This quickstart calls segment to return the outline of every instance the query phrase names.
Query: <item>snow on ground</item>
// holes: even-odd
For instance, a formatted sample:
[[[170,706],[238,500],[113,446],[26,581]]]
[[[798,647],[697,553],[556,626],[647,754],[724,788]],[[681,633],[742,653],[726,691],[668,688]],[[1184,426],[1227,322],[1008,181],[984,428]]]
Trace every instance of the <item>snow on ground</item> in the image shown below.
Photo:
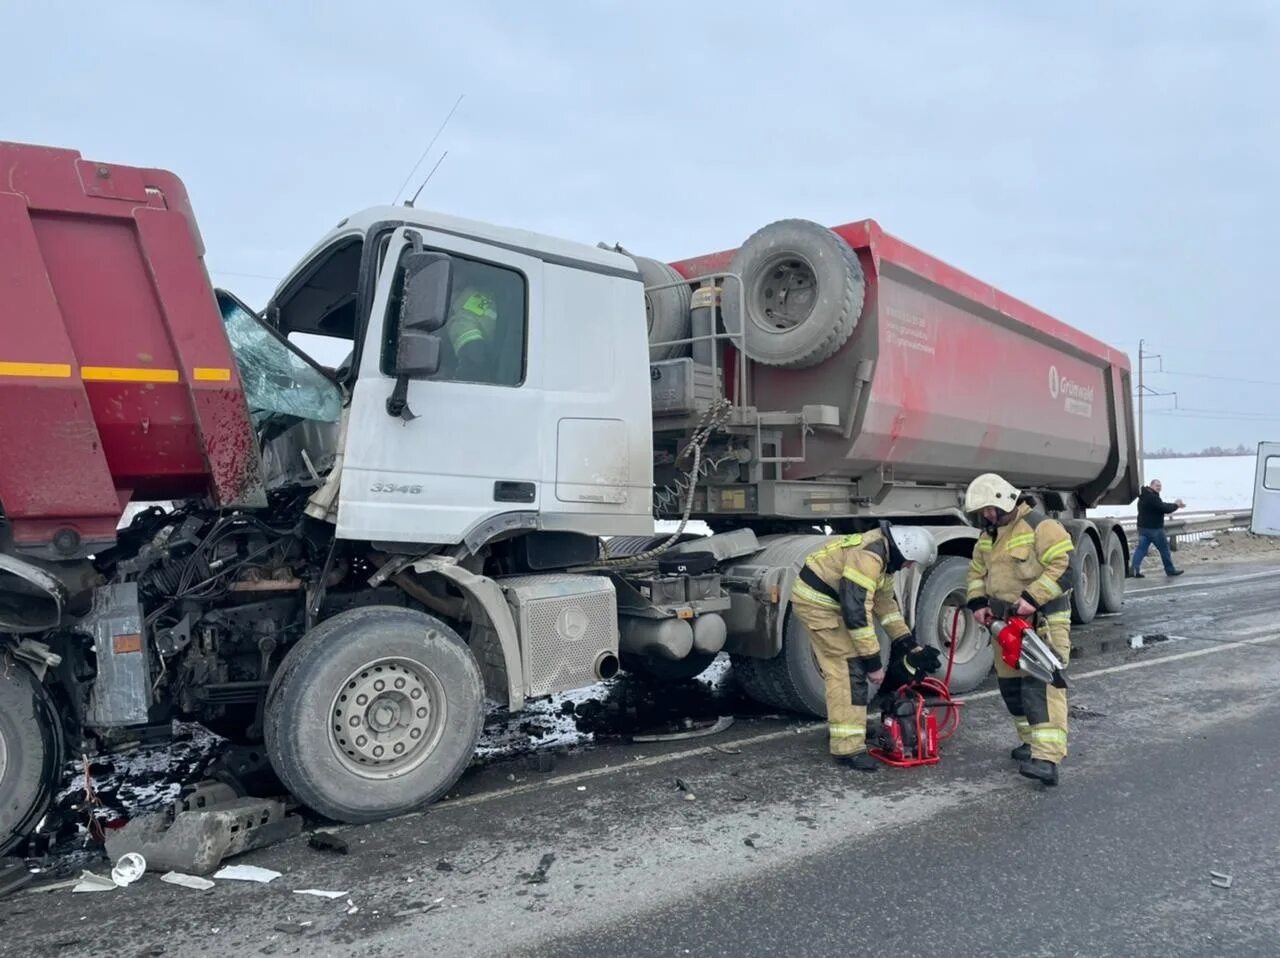
[[[562,693],[528,704],[522,712],[512,716],[504,707],[493,704],[489,706],[485,729],[475,751],[482,762],[539,750],[580,747],[594,743],[598,727],[609,727],[598,718],[608,708],[627,696],[638,681],[624,672],[616,677],[585,688]],[[692,680],[681,699],[696,698],[709,707],[731,695],[730,662],[728,655],[720,654],[704,672]]]
[[[1148,482],[1158,479],[1163,483],[1162,496],[1166,501],[1185,500],[1187,512],[1239,510],[1251,508],[1257,456],[1224,457],[1148,460],[1144,461],[1144,479]],[[1101,507],[1091,511],[1092,515],[1112,517],[1136,517],[1136,503],[1130,505]]]

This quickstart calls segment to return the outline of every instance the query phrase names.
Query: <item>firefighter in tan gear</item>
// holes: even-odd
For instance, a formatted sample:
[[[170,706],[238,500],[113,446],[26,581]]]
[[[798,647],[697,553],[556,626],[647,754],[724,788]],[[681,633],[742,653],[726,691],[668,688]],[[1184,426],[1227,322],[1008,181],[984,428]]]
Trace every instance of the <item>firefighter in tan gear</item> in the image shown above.
[[[878,530],[835,538],[808,556],[792,588],[791,599],[794,612],[807,629],[825,682],[830,752],[840,763],[861,771],[876,771],[879,763],[866,752],[866,721],[870,682],[880,683],[885,678],[875,626],[877,619],[894,644],[894,652],[908,657],[923,651],[916,646],[894,594],[893,573],[913,563],[931,564],[937,556],[936,542],[926,529],[882,523]],[[933,668],[937,666],[937,652],[931,648]]]
[[[966,490],[965,511],[978,518],[982,531],[973,551],[967,585],[968,607],[983,627],[1014,614],[1027,618],[1065,664],[1069,661],[1071,616],[1069,600],[1071,537],[1064,525],[1034,509],[1009,482],[995,474],[984,474],[973,480]],[[1011,752],[1021,774],[1054,786],[1058,780],[1058,765],[1067,755],[1067,692],[1006,664],[998,652],[994,658],[1000,692],[1023,743]]]

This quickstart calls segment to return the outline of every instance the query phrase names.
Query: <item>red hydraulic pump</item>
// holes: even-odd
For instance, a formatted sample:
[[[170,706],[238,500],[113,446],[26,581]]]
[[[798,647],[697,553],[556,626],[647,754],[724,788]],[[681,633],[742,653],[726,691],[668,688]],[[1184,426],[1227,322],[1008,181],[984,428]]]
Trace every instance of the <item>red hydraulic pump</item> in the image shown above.
[[[954,659],[959,618],[958,612],[953,619],[945,678],[940,681],[931,677],[922,677],[901,686],[883,708],[879,746],[868,748],[869,754],[888,765],[904,768],[936,764],[939,760],[939,745],[954,734],[960,724],[959,707],[964,703],[951,697],[949,685]]]

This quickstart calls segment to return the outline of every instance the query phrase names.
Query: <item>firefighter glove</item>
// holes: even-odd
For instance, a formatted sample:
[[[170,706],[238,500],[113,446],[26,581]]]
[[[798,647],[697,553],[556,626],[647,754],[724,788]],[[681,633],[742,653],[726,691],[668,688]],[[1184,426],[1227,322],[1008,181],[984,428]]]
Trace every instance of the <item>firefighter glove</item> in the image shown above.
[[[917,673],[930,674],[937,671],[941,665],[941,654],[939,649],[931,646],[925,646],[917,649],[907,654],[905,658],[908,665]]]

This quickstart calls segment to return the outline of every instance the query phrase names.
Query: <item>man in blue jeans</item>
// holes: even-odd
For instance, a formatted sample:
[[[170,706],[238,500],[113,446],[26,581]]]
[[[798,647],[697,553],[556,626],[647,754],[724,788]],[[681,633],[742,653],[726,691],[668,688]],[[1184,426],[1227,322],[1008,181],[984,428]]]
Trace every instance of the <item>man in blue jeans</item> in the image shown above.
[[[1166,503],[1161,499],[1162,483],[1158,480],[1153,480],[1141,491],[1138,501],[1138,513],[1137,522],[1138,542],[1133,557],[1132,575],[1137,578],[1143,578],[1141,567],[1151,545],[1155,545],[1162,559],[1166,576],[1180,576],[1184,570],[1175,569],[1164,524],[1166,516],[1185,506],[1184,502],[1180,499],[1173,503]]]

